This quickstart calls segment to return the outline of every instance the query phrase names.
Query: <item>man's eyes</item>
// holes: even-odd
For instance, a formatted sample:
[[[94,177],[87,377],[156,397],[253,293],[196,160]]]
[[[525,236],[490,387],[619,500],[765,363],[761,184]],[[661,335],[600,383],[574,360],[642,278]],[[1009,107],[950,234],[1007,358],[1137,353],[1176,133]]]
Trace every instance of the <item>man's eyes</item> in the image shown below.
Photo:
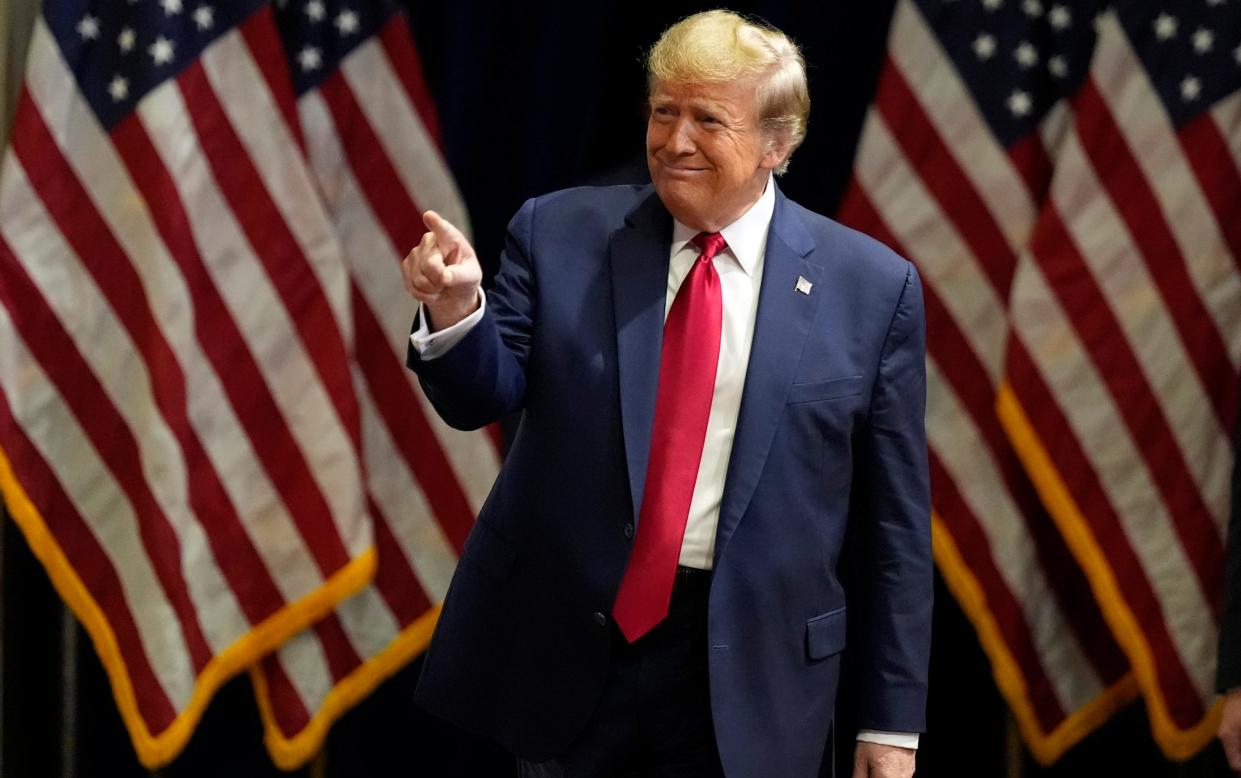
[[[662,119],[675,118],[677,114],[677,110],[668,106],[654,106],[651,110],[652,115]],[[717,126],[725,124],[717,115],[699,113],[695,115],[695,121],[701,124]]]

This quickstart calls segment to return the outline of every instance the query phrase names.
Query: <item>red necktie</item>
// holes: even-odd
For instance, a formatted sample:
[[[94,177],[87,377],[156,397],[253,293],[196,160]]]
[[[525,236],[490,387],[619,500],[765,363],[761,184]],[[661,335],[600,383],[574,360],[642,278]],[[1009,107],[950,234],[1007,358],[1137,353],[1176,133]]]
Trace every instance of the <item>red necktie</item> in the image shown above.
[[[693,240],[702,252],[679,289],[665,321],[658,388],[647,476],[634,545],[612,610],[616,623],[628,641],[634,642],[667,616],[675,574],[703,448],[716,378],[722,321],[722,302],[719,278],[711,260],[727,244],[719,233],[701,233]]]

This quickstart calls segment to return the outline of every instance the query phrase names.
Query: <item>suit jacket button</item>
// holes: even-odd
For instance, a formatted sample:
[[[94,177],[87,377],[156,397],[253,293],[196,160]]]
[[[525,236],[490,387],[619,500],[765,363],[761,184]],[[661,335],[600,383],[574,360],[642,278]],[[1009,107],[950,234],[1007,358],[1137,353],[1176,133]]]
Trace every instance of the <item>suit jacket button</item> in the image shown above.
[[[623,531],[625,539],[633,539],[635,531],[634,524],[631,522],[625,525]]]
[[[602,612],[597,611],[593,615],[593,619],[596,624],[601,627],[606,626],[607,622],[607,616]]]

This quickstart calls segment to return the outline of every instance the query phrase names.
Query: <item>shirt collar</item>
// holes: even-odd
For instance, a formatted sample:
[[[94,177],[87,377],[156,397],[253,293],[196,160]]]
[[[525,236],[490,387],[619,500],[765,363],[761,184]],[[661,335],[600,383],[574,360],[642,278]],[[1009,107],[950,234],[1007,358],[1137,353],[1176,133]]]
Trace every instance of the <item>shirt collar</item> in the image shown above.
[[[764,192],[756,203],[740,217],[720,230],[731,252],[741,267],[748,275],[752,275],[763,252],[774,211],[775,189],[773,177],[769,176]],[[673,254],[682,250],[699,232],[675,220],[672,244]]]

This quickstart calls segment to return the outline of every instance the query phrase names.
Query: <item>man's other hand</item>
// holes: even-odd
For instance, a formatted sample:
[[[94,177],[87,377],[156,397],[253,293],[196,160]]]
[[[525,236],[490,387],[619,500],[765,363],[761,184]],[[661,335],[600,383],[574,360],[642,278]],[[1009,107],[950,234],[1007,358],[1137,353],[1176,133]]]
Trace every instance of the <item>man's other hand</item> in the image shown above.
[[[428,229],[419,243],[402,261],[402,273],[405,286],[411,296],[423,303],[429,327],[434,332],[462,321],[478,308],[482,271],[474,250],[461,232],[456,227],[433,211],[423,213],[423,219]]]
[[[1221,721],[1219,726],[1218,735],[1230,766],[1234,772],[1241,773],[1241,689],[1233,689],[1225,695]]]
[[[857,741],[854,762],[853,778],[909,778],[914,774],[916,751],[912,749],[863,741]]]

